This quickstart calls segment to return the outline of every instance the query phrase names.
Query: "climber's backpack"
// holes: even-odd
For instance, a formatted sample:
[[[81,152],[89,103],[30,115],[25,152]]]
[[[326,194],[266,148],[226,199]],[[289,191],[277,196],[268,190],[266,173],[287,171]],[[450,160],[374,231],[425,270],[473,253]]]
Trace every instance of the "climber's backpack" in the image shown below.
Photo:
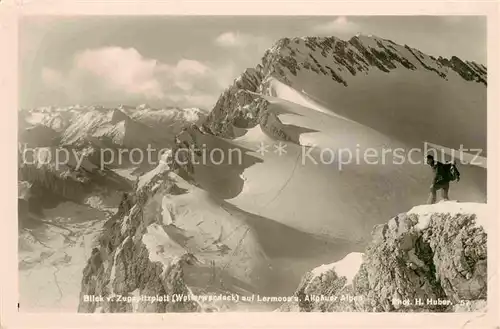
[[[460,178],[460,174],[455,164],[456,163],[450,162],[449,163],[445,163],[443,166],[446,171],[448,178],[449,181],[458,181]]]

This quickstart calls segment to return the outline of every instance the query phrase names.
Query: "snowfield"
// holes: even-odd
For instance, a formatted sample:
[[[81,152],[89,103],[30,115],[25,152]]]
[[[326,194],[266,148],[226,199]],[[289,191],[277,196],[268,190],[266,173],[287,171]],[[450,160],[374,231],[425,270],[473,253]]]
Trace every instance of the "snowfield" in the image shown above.
[[[424,163],[424,143],[419,151],[412,154],[412,158],[417,164],[408,163],[412,145],[379,132],[370,127],[335,116],[328,116],[321,112],[277,97],[265,96],[270,102],[269,110],[279,113],[279,118],[291,130],[301,129],[313,130],[300,135],[300,145],[286,141],[286,154],[277,155],[274,148],[280,141],[273,141],[257,127],[249,129],[247,134],[230,141],[236,145],[257,151],[261,143],[267,143],[271,150],[263,155],[256,153],[247,153],[263,160],[243,170],[244,186],[239,194],[228,201],[244,210],[261,215],[306,232],[353,241],[363,240],[380,218],[386,219],[397,213],[426,201],[432,172]],[[484,202],[486,176],[484,171],[476,166],[459,166],[463,179],[459,184],[453,184],[450,193],[453,199]],[[393,152],[399,148],[407,161],[401,164],[393,160]],[[365,161],[363,154],[374,151],[377,157]],[[309,154],[306,146],[315,146]],[[301,207],[289,207],[299,201]],[[314,223],[303,219],[315,218]],[[287,95],[294,91],[287,87]],[[362,155],[357,159],[356,152]],[[313,194],[322,196],[312,198]]]
[[[268,90],[269,96],[288,101],[295,104],[302,106],[306,108],[313,109],[325,114],[325,115],[332,116],[348,120],[346,117],[341,116],[310,98],[304,90],[300,92],[274,78],[270,78],[268,82],[269,84],[269,88]],[[276,101],[272,98],[267,99],[271,102]]]

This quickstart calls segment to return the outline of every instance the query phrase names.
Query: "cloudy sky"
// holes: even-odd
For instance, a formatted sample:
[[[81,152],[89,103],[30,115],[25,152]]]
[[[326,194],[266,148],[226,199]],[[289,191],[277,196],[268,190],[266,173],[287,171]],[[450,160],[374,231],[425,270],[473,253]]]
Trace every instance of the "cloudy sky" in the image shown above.
[[[87,17],[74,18],[27,17],[21,21],[19,45],[20,57],[20,104],[23,108],[52,105],[58,106],[71,104],[134,105],[145,103],[155,106],[172,106],[212,108],[219,94],[247,67],[254,67],[268,48],[278,39],[285,36],[332,35],[346,39],[358,33],[372,34],[417,48],[431,55],[449,57],[453,55],[486,64],[486,20],[481,17],[420,16],[308,17],[293,16],[214,17],[205,16],[189,17],[110,17]]]

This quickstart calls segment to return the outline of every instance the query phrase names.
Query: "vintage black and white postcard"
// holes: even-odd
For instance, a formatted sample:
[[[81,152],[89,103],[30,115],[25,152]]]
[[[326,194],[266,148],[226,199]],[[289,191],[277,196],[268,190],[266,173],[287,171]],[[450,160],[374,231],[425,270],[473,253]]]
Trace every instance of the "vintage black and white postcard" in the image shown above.
[[[136,313],[133,322],[140,326],[142,315],[162,314],[162,321],[186,324],[192,313],[224,313],[215,318],[223,322],[226,316],[242,327],[274,316],[273,325],[316,325],[316,320],[298,319],[304,313],[326,313],[349,324],[348,317],[357,318],[358,325],[381,326],[385,318],[406,314],[433,314],[427,325],[446,325],[460,316],[459,324],[496,322],[496,247],[498,174],[497,112],[498,64],[489,56],[498,55],[498,41],[490,27],[498,28],[496,3],[436,5],[435,13],[416,3],[406,13],[371,7],[343,10],[340,4],[292,3],[215,3],[184,2],[176,10],[166,3],[103,3],[98,6],[74,2],[68,8],[12,2],[8,22],[15,29],[16,71],[14,107],[2,108],[13,121],[7,124],[15,136],[8,140],[10,169],[1,171],[15,184],[3,198],[14,212],[3,219],[16,229],[6,231],[14,245],[13,282],[1,280],[15,293],[1,302],[14,313],[9,319],[51,314],[52,322],[80,314]],[[251,5],[268,12],[257,14],[244,10]],[[398,320],[397,326],[409,326],[412,321]]]

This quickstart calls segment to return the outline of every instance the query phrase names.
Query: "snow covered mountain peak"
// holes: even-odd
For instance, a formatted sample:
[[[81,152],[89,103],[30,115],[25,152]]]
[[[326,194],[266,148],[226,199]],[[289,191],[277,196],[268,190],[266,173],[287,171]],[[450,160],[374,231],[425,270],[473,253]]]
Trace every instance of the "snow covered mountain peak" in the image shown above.
[[[410,70],[429,71],[434,73],[444,79],[455,73],[459,74],[464,80],[477,82],[486,85],[486,75],[487,71],[485,66],[471,61],[464,61],[455,56],[450,59],[440,58],[435,58],[407,45],[400,45],[390,40],[371,35],[358,34],[347,41],[342,40],[334,36],[322,37],[303,37],[283,38],[277,41],[265,54],[263,60],[264,66],[268,72],[275,72],[285,82],[290,81],[290,75],[296,76],[299,71],[308,70],[318,74],[329,75],[338,82],[347,86],[351,77],[357,74],[369,72],[374,68],[387,73],[398,68],[405,68]],[[286,68],[290,72],[285,72],[282,68]]]

